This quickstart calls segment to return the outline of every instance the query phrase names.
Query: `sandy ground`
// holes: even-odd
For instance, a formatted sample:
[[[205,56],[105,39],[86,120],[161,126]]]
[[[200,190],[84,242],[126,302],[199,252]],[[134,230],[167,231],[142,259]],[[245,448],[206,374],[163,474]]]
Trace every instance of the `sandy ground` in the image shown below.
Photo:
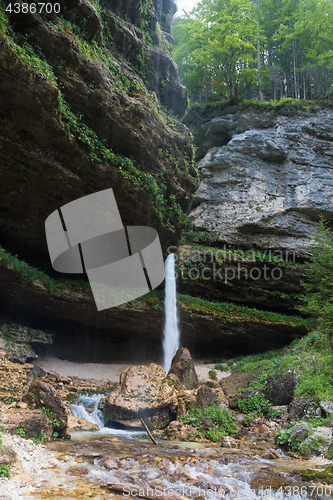
[[[70,376],[76,376],[80,378],[102,380],[114,382],[118,382],[121,372],[130,365],[130,363],[116,364],[79,363],[60,359],[49,355],[45,356],[42,356],[32,363],[47,372],[56,373],[63,377]],[[195,361],[195,368],[200,382],[205,382],[212,379],[209,378],[208,372],[214,368],[214,364],[205,364],[203,360]],[[230,372],[224,372],[217,370],[217,379],[219,380],[230,375]],[[148,365],[147,361],[142,363],[143,364]]]

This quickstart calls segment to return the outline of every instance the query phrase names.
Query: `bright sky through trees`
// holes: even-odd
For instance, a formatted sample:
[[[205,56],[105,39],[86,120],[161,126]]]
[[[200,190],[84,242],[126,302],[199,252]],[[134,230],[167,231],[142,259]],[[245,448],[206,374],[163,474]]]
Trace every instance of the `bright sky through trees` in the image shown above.
[[[198,2],[200,0],[175,0],[178,8],[176,15],[176,16],[180,16],[180,17],[184,15],[183,13],[184,9],[186,12],[190,12]]]

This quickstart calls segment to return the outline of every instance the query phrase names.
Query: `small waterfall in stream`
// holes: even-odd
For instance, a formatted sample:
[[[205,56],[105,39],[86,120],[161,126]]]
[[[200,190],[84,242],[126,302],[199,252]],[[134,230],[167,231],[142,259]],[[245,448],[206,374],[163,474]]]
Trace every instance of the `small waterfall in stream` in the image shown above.
[[[95,395],[88,396],[80,395],[77,400],[75,404],[71,404],[69,405],[74,416],[76,417],[97,425],[100,429],[104,427],[104,420],[102,412],[98,408],[99,403],[102,398],[106,396],[103,395]],[[92,412],[88,412],[86,408],[92,408]]]
[[[104,418],[102,412],[98,408],[101,399],[106,396],[103,394],[96,394],[88,395],[80,394],[75,403],[69,404],[72,414],[77,418],[82,419],[98,426],[100,431],[93,431],[103,435],[115,435],[130,438],[138,436],[145,435],[146,431],[127,429],[119,429],[104,426]]]
[[[179,346],[179,334],[177,313],[176,292],[175,261],[174,254],[170,254],[165,262],[165,321],[163,345],[164,357],[164,368],[167,374],[170,368],[172,360]]]

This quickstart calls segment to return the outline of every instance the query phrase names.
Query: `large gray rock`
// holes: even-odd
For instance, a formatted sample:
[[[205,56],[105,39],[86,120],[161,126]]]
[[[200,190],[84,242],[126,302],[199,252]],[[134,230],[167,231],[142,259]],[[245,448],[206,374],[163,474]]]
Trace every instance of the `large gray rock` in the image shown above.
[[[299,423],[294,426],[290,436],[290,440],[291,444],[293,444],[297,442],[300,442],[305,439],[308,435],[310,431],[310,429],[307,423]]]
[[[181,348],[177,350],[177,351],[173,359],[168,375],[175,374],[178,378],[180,382],[184,385],[186,389],[193,389],[198,387],[199,383],[197,375],[195,369],[193,360],[189,351],[185,348]]]
[[[288,421],[296,421],[301,420],[304,418],[309,418],[316,417],[319,415],[316,413],[317,405],[313,399],[300,397],[298,398],[294,398],[292,402],[288,405]]]
[[[293,399],[296,386],[297,386],[298,378],[296,371],[292,370],[284,371],[279,365],[267,376],[265,396],[272,404],[277,406],[284,405],[288,405]]]
[[[300,453],[306,456],[315,455],[319,455],[326,452],[330,445],[332,437],[332,428],[324,427],[317,427],[314,431],[314,433],[307,437],[301,444],[299,448]]]
[[[238,127],[239,115],[235,122],[229,115],[211,120],[211,127],[228,126],[228,134],[233,137],[225,146],[211,148],[198,166],[203,178],[194,200],[194,208],[190,215],[196,228],[213,232],[217,240],[232,244],[250,244],[254,246],[284,250],[303,254],[311,242],[314,225],[320,214],[324,212],[326,218],[333,221],[333,183],[332,179],[333,157],[332,133],[333,125],[333,111],[320,109],[315,117],[305,113],[299,113],[292,117],[276,116],[270,122],[266,120],[265,125],[271,127],[258,127],[258,117],[243,115],[243,125]]]
[[[325,417],[329,417],[333,412],[333,402],[321,401],[319,405],[319,407],[323,410]]]

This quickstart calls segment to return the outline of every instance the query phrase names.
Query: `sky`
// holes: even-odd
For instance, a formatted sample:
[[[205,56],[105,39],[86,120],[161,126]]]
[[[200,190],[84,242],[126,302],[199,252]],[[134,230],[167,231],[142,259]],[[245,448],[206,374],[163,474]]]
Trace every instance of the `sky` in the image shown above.
[[[178,10],[176,14],[176,16],[182,16],[183,14],[183,10],[187,11],[188,12],[192,10],[194,6],[198,3],[199,0],[175,0],[176,4],[177,4]]]

